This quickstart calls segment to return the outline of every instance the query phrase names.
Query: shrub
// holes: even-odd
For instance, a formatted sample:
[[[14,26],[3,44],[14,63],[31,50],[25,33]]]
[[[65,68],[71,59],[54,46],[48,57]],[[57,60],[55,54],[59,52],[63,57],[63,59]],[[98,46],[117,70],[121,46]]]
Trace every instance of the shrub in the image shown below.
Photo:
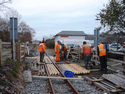
[[[5,65],[10,65],[8,66],[12,68],[12,72],[11,70],[8,74],[14,76],[12,77],[17,77],[17,75],[19,72],[19,67],[21,66],[18,61],[13,61],[12,59],[8,58],[7,57]],[[10,66],[11,64],[12,66],[13,67]]]
[[[54,40],[52,40],[48,39],[47,41],[46,39],[46,45],[48,48],[52,48],[53,49],[55,45],[55,44]]]

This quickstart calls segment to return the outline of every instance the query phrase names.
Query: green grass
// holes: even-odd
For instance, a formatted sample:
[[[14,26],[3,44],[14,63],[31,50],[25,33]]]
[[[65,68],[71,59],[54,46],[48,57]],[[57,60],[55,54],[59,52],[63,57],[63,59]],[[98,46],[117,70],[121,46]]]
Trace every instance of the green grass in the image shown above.
[[[17,75],[19,72],[19,67],[22,65],[18,63],[20,62],[16,61],[11,60],[13,59],[7,58],[5,62],[7,63],[8,62],[12,62],[13,63],[13,67],[12,71],[8,73],[11,77],[12,74],[13,77],[17,77]]]

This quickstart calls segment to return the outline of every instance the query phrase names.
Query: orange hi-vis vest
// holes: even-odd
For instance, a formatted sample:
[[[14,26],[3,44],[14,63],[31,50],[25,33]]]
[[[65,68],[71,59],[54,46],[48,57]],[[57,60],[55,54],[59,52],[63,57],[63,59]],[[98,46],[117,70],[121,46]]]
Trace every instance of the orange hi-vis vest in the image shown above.
[[[46,48],[45,47],[45,43],[41,43],[39,46],[39,48],[38,48],[40,53],[45,53]]]
[[[55,51],[56,53],[60,53],[60,45],[57,43],[55,46]]]
[[[91,47],[89,45],[85,44],[82,48],[82,49],[84,52],[83,53],[83,57],[88,54],[91,55]]]
[[[104,45],[102,44],[101,44],[97,47],[99,47],[99,56],[105,56],[106,54],[106,49],[104,49]]]
[[[64,44],[63,45],[65,46],[63,50],[64,51],[69,48]]]

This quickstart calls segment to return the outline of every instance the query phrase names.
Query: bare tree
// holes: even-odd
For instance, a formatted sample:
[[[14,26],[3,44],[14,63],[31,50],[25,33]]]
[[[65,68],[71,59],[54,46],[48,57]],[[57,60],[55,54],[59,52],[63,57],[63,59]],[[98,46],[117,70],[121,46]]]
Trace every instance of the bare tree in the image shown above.
[[[19,30],[18,28],[19,34],[19,40],[22,42],[26,42],[27,41],[31,42],[33,37],[34,37],[35,33],[35,30],[28,25],[27,26],[26,22],[23,21],[19,23]]]
[[[43,38],[46,40],[51,39],[53,38],[53,34],[51,34],[47,35],[43,36],[43,37],[42,39],[41,37],[41,41]]]
[[[4,31],[2,32],[7,31],[9,31],[10,27],[10,17],[14,17],[18,18],[18,23],[21,19],[21,16],[16,10],[12,9],[8,10],[10,11],[6,11],[4,18],[0,17],[0,31]]]
[[[12,3],[12,0],[0,0],[0,5],[4,5],[6,3]]]
[[[14,17],[19,19],[18,20],[19,23],[22,17],[21,14],[18,13],[18,11],[12,8],[10,10],[6,11],[5,16],[6,20],[10,20],[10,17]]]

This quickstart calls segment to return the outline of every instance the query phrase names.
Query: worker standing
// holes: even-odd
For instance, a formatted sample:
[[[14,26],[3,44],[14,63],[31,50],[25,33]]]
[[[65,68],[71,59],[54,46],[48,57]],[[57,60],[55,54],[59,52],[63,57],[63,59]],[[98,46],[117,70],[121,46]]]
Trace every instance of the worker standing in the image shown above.
[[[107,71],[107,61],[106,50],[104,46],[104,44],[100,43],[97,48],[98,55],[100,59],[100,64],[101,66],[100,71],[104,71],[104,69],[106,73]]]
[[[58,43],[61,45],[61,49],[64,53],[64,59],[67,60],[67,51],[68,47],[64,44],[59,41]]]
[[[57,43],[55,46],[56,59],[56,62],[60,61],[60,45],[58,40]]]
[[[91,61],[91,46],[90,46],[87,44],[86,43],[84,40],[83,44],[83,48],[82,46],[81,52],[85,62],[85,69],[86,67],[86,70],[89,63],[90,67],[92,67],[91,64],[90,59]]]
[[[28,45],[29,47],[29,42],[27,40],[25,47],[27,55],[29,55],[29,48]]]
[[[40,62],[43,62],[44,56],[45,51],[46,51],[44,39],[43,40],[40,44],[38,50],[39,48],[40,56]]]

